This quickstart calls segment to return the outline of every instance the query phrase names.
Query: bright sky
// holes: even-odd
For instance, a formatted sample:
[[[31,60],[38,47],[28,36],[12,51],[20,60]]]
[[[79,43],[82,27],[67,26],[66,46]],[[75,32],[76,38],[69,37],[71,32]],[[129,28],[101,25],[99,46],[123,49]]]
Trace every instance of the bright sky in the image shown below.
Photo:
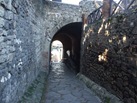
[[[79,2],[83,0],[62,0],[63,4],[64,3],[72,4],[79,5]],[[118,0],[113,0],[116,1],[120,1]],[[101,1],[103,0],[99,0]]]
[[[63,4],[64,3],[72,4],[79,5],[79,2],[82,0],[62,0]]]

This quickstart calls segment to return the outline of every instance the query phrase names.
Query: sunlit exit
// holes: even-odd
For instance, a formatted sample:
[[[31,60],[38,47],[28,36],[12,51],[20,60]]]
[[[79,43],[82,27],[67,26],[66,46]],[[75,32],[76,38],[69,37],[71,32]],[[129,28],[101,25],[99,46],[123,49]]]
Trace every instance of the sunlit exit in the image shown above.
[[[56,63],[61,61],[62,60],[63,52],[63,45],[60,41],[56,40],[57,41],[53,41],[51,47],[51,62]]]

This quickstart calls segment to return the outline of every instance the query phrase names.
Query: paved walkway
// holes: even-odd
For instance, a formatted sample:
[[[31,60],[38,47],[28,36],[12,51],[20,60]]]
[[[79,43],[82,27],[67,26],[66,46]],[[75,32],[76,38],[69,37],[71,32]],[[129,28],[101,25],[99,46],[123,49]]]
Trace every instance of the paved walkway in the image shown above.
[[[71,72],[63,63],[56,63],[52,65],[52,69],[48,80],[48,84],[46,94],[46,99],[45,103],[101,103],[101,100],[92,92],[80,81],[76,77],[76,75]]]

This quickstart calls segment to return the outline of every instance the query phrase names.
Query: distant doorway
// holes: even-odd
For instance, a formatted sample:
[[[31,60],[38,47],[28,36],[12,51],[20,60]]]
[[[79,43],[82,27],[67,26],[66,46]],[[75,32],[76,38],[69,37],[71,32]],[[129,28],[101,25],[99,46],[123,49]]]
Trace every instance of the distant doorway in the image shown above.
[[[56,40],[52,42],[51,47],[51,61],[52,63],[56,63],[61,62],[61,61],[63,57],[63,45],[60,41]]]

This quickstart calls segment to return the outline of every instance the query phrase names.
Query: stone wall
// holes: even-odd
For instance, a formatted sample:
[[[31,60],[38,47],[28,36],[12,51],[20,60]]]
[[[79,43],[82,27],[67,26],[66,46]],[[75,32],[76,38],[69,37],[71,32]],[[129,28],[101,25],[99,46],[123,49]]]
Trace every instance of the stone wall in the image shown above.
[[[45,37],[46,35],[46,40],[45,51],[48,52],[49,52],[50,48],[50,44],[53,37],[57,32],[60,29],[66,25],[72,23],[77,22],[81,22],[82,20],[82,13],[84,12],[82,8],[84,7],[84,4],[86,6],[84,3],[80,5],[82,5],[82,6],[73,5],[69,4],[60,3],[47,1],[46,4],[46,12],[45,17],[48,17],[45,20],[45,22],[49,25],[46,25],[46,33]],[[88,12],[93,12],[91,11],[95,10],[94,6],[92,6],[93,8],[90,7],[90,11],[91,9],[93,10]],[[50,54],[49,55],[50,57]]]
[[[89,14],[96,9],[95,3],[92,2],[94,1],[88,1],[88,2],[83,0],[80,4],[78,7],[78,5],[74,5],[61,3],[56,2],[46,1],[46,6],[45,4],[46,11],[45,18],[46,16],[45,22],[49,24],[46,28],[47,28],[47,29],[46,33],[49,38],[52,38],[57,31],[64,26],[70,23],[75,22],[81,22],[82,20],[82,14],[88,13]]]
[[[45,4],[46,8],[45,6],[46,10],[46,14],[45,15],[46,19],[45,21],[50,25],[47,25],[47,32],[46,34],[51,38],[53,37],[56,32],[64,26],[70,23],[75,22],[80,22],[81,20],[81,16],[80,7],[75,5],[66,4],[55,2],[46,1],[46,6]]]
[[[81,63],[82,65],[81,70],[82,74],[83,74],[100,85],[106,88],[107,90],[116,95],[122,100],[126,103],[136,103],[137,101],[137,17],[136,19],[137,15],[136,8],[135,8],[123,14],[118,14],[112,17],[105,21],[101,20],[91,25],[87,25],[83,34],[82,41],[82,52],[81,59],[82,57]]]
[[[102,1],[98,0],[83,0],[79,3],[80,8],[80,12],[81,11],[83,15],[84,13],[86,17],[87,16],[91,13],[96,9],[100,7],[101,5],[102,7]]]
[[[37,0],[0,0],[0,103],[17,103],[17,102],[23,94],[23,93],[30,84],[37,76],[41,68],[41,54],[43,46],[43,40],[45,32],[46,31],[44,27],[45,26],[43,13],[44,9],[42,7],[43,5],[42,0],[38,2]]]
[[[43,72],[43,70],[47,72],[48,73],[49,56],[50,52],[50,46],[51,40],[54,35],[59,29],[68,24],[73,22],[77,22],[81,21],[81,14],[80,7],[78,6],[71,5],[54,2],[42,0],[0,0],[0,103],[17,103],[17,102],[21,97],[27,88],[37,76],[42,69]]]

